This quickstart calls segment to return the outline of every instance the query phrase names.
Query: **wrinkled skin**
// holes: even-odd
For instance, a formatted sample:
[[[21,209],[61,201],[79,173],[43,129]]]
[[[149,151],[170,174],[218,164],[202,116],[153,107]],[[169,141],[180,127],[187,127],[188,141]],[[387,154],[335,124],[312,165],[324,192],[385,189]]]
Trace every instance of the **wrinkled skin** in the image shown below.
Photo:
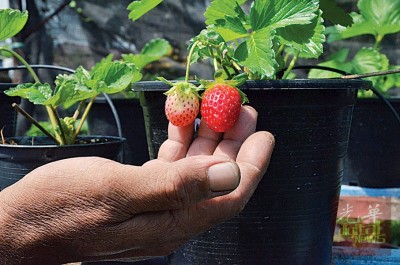
[[[148,162],[140,167],[126,165],[96,157],[68,159],[51,163],[34,170],[17,183],[0,192],[0,264],[57,264],[75,261],[135,258],[167,255],[191,238],[217,224],[238,214],[248,201],[266,170],[274,144],[273,136],[267,132],[255,132],[257,113],[253,108],[247,106],[242,108],[240,118],[233,128],[224,134],[214,132],[201,124],[197,139],[193,139],[193,126],[181,127],[169,126],[169,138],[161,147],[157,159]]]

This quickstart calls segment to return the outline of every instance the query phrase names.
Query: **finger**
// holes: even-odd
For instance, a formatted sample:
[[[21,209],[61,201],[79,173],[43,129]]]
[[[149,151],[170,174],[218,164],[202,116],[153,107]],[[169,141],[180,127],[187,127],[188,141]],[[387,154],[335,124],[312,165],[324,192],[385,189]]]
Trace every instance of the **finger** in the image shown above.
[[[191,207],[189,213],[188,224],[197,220],[202,220],[202,226],[200,225],[197,229],[207,229],[211,226],[231,218],[239,213],[244,207],[253,194],[257,186],[267,169],[271,157],[274,144],[274,138],[270,133],[264,132],[257,132],[250,136],[244,143],[237,156],[237,160],[241,173],[241,178],[239,186],[230,193],[223,196],[218,197],[199,203],[195,207]],[[186,213],[180,213],[184,215]]]
[[[161,146],[158,153],[158,159],[170,162],[178,160],[185,157],[192,141],[194,129],[194,124],[189,124],[191,125],[181,127],[172,125],[173,124],[169,123],[168,130],[168,138]]]
[[[224,133],[223,139],[217,146],[214,152],[215,155],[224,155],[234,160],[236,159],[237,154],[243,143],[250,135],[254,133],[256,129],[257,119],[258,114],[256,110],[250,106],[243,106],[241,109],[240,115],[237,121],[233,127],[228,131]]]
[[[210,155],[214,153],[215,149],[221,140],[223,135],[222,133],[218,133],[214,131],[208,127],[205,121],[201,120],[197,136],[194,140],[190,147],[188,151],[188,156],[201,155]]]
[[[240,170],[236,163],[224,156],[191,156],[172,163],[168,163],[157,160],[153,160],[140,167],[136,167],[126,166],[123,174],[119,181],[119,188],[123,189],[122,193],[125,200],[124,204],[128,206],[128,210],[132,214],[140,212],[166,210],[183,208],[201,201],[230,192],[238,186],[240,179]]]

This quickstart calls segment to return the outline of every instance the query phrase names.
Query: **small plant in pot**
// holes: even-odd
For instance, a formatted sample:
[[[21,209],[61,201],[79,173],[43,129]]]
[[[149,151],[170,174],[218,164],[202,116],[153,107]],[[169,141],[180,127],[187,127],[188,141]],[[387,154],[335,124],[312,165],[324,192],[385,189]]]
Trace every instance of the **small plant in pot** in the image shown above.
[[[400,170],[398,166],[400,159],[400,140],[398,133],[400,126],[400,119],[398,115],[393,116],[391,111],[384,102],[370,91],[363,91],[359,96],[354,110],[344,180],[345,184],[374,188],[389,188],[400,187]],[[349,46],[347,41],[351,41],[353,48],[355,43],[359,43],[359,47],[354,52],[353,57],[349,48],[341,48],[330,55],[326,61],[320,62],[320,66],[329,67],[349,73],[358,74],[381,71],[391,71],[399,67],[391,63],[395,58],[390,58],[389,53],[385,53],[382,44],[389,37],[400,33],[400,2],[387,0],[383,1],[377,0],[358,0],[357,5],[358,11],[351,14],[355,23],[350,27],[333,26],[327,28],[328,42],[332,47]],[[370,77],[376,90],[389,101],[395,111],[400,112],[400,105],[399,96],[394,93],[400,86],[400,74]],[[308,74],[312,78],[332,78],[341,75],[337,73],[319,70],[313,70]]]
[[[5,47],[1,47],[0,52],[9,52],[25,66],[31,74],[35,82],[20,84],[5,91],[6,95],[12,97],[24,98],[35,104],[42,105],[47,111],[52,127],[51,132],[45,129],[27,113],[16,104],[12,104],[14,108],[29,119],[44,133],[47,137],[11,138],[3,137],[0,147],[2,165],[0,190],[12,184],[38,166],[56,160],[76,156],[101,156],[120,161],[122,157],[122,146],[124,139],[117,137],[93,136],[80,137],[79,134],[83,124],[97,95],[104,93],[110,94],[122,91],[131,83],[139,80],[141,75],[136,67],[132,63],[102,61],[97,64],[89,71],[79,66],[73,74],[58,75],[54,82],[54,87],[47,83],[41,83],[37,75],[26,61],[16,52]],[[1,39],[12,37],[22,29],[28,18],[28,13],[10,9],[0,10]],[[78,106],[72,117],[59,117],[57,109],[74,105]]]
[[[190,41],[186,75],[183,81],[140,82],[133,84],[133,90],[141,92],[141,102],[145,116],[147,135],[151,158],[155,158],[161,144],[167,137],[168,120],[178,126],[190,125],[196,117],[200,116],[206,125],[217,132],[224,132],[234,123],[235,115],[229,115],[247,101],[259,112],[257,130],[266,130],[275,134],[276,144],[268,171],[243,211],[238,216],[219,225],[193,239],[169,257],[170,264],[219,264],[223,263],[242,264],[330,264],[337,209],[353,107],[356,101],[357,91],[372,88],[372,82],[344,77],[332,79],[293,79],[292,70],[299,58],[318,58],[322,53],[325,40],[324,19],[347,25],[351,23],[351,18],[332,1],[318,0],[293,1],[289,0],[265,1],[261,0],[249,1],[213,0],[205,12],[207,27]],[[189,80],[189,66],[200,60],[209,60],[215,69],[215,80]],[[163,1],[135,1],[131,6],[131,18],[136,19]],[[233,109],[224,107],[235,104]]]
[[[130,90],[125,90],[120,93],[113,94],[108,98],[103,96],[97,97],[92,107],[92,110],[88,117],[89,133],[96,134],[119,135],[127,139],[124,144],[124,163],[134,165],[141,165],[149,160],[148,149],[144,126],[143,112],[139,102],[138,94]],[[149,73],[149,68],[152,68],[153,64],[161,63],[160,60],[167,56],[171,55],[172,51],[172,47],[167,40],[160,38],[155,38],[146,43],[143,47],[140,52],[136,53],[122,54],[122,59],[124,62],[133,63],[143,75],[142,80],[154,80],[155,76]],[[112,56],[108,56],[106,60],[112,61]],[[132,115],[135,115],[135,119],[132,119]]]

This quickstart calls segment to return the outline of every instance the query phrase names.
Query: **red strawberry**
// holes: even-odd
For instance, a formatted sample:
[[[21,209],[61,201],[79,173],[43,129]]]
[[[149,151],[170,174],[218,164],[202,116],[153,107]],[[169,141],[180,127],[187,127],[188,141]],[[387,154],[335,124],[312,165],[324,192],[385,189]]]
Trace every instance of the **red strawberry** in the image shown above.
[[[199,110],[199,96],[197,90],[198,90],[194,85],[187,83],[180,82],[182,83],[176,83],[170,90],[166,92],[167,98],[165,104],[165,113],[168,119],[173,125],[178,126],[186,126],[192,123],[196,118],[198,114]]]
[[[200,110],[203,120],[207,123],[208,127],[212,129],[217,132],[224,132],[230,129],[234,125],[237,120],[239,116],[241,107],[243,103],[247,101],[246,96],[238,89],[232,86],[226,84],[220,83],[222,84],[215,84],[210,87],[206,89],[202,96],[202,101]]]

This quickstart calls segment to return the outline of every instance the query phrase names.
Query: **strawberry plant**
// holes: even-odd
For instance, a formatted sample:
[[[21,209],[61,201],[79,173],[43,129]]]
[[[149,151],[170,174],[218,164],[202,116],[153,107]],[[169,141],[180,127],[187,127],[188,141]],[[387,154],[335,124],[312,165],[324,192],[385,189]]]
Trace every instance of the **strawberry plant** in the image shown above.
[[[42,83],[36,74],[27,62],[16,52],[6,47],[0,47],[0,52],[10,54],[20,61],[28,70],[34,79],[34,83],[26,83],[10,89],[4,92],[9,96],[16,96],[27,99],[34,104],[42,105],[46,108],[52,127],[52,131],[49,131],[44,128],[28,114],[24,111],[15,103],[14,108],[28,118],[41,130],[58,144],[62,145],[74,143],[90,110],[92,104],[96,96],[102,93],[112,94],[122,91],[131,83],[140,79],[141,75],[138,69],[134,64],[121,61],[116,61],[104,60],[97,64],[89,71],[82,67],[78,67],[74,74],[68,74],[58,75],[55,80],[54,89],[49,83]],[[24,26],[28,18],[28,13],[17,10],[9,9],[4,9],[0,11],[0,41],[10,38],[17,34]],[[64,106],[71,106],[80,103],[72,117],[59,117],[57,109]]]
[[[287,78],[298,58],[318,58],[322,53],[325,40],[323,20],[327,19],[336,24],[351,25],[351,18],[331,0],[301,0],[297,1],[285,0],[268,1],[264,0],[247,1],[243,0],[212,0],[205,13],[205,20],[206,28],[191,40],[189,46],[188,66],[201,60],[209,60],[215,69],[217,89],[207,89],[202,96],[202,116],[209,126],[218,131],[224,131],[234,124],[234,117],[230,117],[224,126],[215,124],[223,124],[206,117],[228,115],[229,111],[236,114],[240,101],[240,105],[246,102],[244,95],[238,88],[244,81],[249,80],[275,79],[279,78],[278,73],[286,69],[283,78]],[[129,17],[135,21],[162,2],[161,0],[155,1],[143,0],[141,1],[134,1],[127,7],[130,11]],[[231,92],[237,91],[232,109],[224,108],[230,104],[221,103],[220,107],[213,108],[209,105],[213,100],[209,99],[218,91],[228,98]],[[203,80],[199,78],[199,86],[184,90],[200,91],[205,89]],[[231,80],[235,80],[234,89],[225,90]],[[169,117],[171,99],[167,98],[167,117]],[[167,92],[169,98],[172,92]],[[187,86],[187,78],[184,85]],[[173,91],[177,89],[173,87]]]

